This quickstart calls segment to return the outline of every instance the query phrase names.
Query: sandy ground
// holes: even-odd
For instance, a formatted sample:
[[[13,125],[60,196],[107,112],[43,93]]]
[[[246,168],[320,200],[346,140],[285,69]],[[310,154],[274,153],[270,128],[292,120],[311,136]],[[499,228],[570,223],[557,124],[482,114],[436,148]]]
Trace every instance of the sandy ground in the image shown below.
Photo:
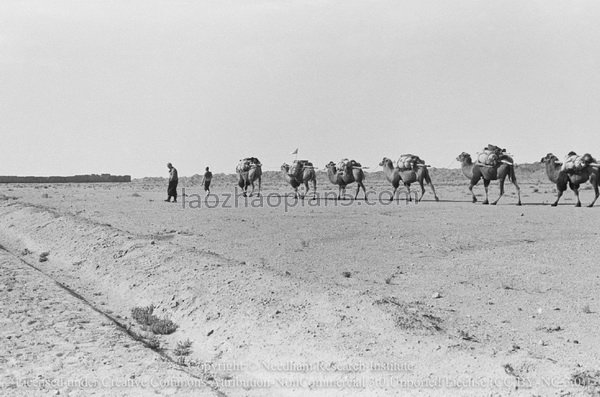
[[[0,201],[0,242],[12,255],[2,254],[2,311],[10,313],[2,337],[4,369],[0,382],[23,396],[33,389],[19,380],[37,376],[52,380],[85,375],[91,370],[116,379],[146,376],[168,380],[176,376],[196,380],[195,389],[151,388],[155,393],[190,392],[236,396],[291,395],[592,395],[599,393],[600,347],[600,304],[597,297],[600,280],[597,257],[600,232],[597,226],[600,208],[574,208],[573,193],[567,193],[557,208],[548,207],[554,196],[552,185],[537,179],[520,179],[523,206],[515,206],[514,188],[510,184],[498,207],[470,203],[465,179],[436,184],[440,202],[433,201],[429,192],[421,203],[377,201],[377,193],[387,188],[387,182],[367,176],[367,189],[372,190],[370,201],[293,201],[286,186],[276,177],[264,181],[263,200],[238,196],[229,184],[216,182],[211,199],[199,203],[200,186],[183,184],[187,194],[176,204],[163,202],[165,186],[148,180],[124,184],[56,185],[5,185],[0,188],[6,199]],[[143,333],[131,318],[131,308],[150,304],[180,326],[174,334],[161,336],[159,353],[144,346],[101,314],[106,313],[134,333]],[[136,390],[59,388],[60,394],[135,394]],[[193,342],[191,355],[178,367],[174,353],[176,343],[188,339]],[[88,304],[53,284],[55,280],[78,293]],[[333,188],[324,180],[318,181],[321,194]],[[581,192],[584,205],[593,199],[591,190]],[[39,268],[43,274],[14,259],[14,255]],[[48,261],[38,262],[41,252],[49,252]],[[490,197],[497,195],[497,186],[493,183]],[[589,386],[574,384],[584,378]]]

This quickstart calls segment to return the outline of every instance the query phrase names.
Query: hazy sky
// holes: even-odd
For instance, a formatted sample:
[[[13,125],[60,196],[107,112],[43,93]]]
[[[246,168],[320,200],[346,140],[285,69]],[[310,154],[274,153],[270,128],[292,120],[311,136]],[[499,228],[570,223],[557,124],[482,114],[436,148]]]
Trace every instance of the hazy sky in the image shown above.
[[[394,158],[411,151],[437,167],[458,166],[454,159],[461,151],[476,152],[490,142],[507,148],[519,163],[538,161],[546,152],[588,151],[600,157],[600,1],[402,0],[376,1],[334,0],[214,0],[163,1],[155,0],[1,0],[0,13],[0,175],[62,175],[106,172],[139,176],[166,176],[166,162],[171,161],[183,176],[201,172],[207,164],[216,172],[233,172],[240,157],[259,156],[266,169],[278,169],[282,162],[294,159],[289,153],[299,146],[299,156],[321,165],[347,156],[375,168],[383,155]]]

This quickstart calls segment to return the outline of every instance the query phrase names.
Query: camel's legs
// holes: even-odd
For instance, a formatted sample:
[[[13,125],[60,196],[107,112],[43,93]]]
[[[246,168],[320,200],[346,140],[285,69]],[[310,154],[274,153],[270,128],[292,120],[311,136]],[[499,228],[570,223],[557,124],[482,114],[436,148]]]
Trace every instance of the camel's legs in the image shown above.
[[[409,202],[413,200],[412,199],[410,189],[410,184],[405,183],[404,185],[405,185],[407,192],[408,200]]]
[[[257,196],[260,197],[261,193],[261,176],[259,176],[258,179],[258,191]],[[254,185],[253,183],[253,187],[254,189]]]
[[[563,194],[564,191],[559,189],[558,190],[556,201],[550,206],[556,207],[557,206],[560,199]]]
[[[592,177],[590,181],[594,189],[595,195],[595,197],[591,204],[588,205],[588,207],[593,207],[595,203],[600,195],[598,184],[598,180],[594,177]]]
[[[366,190],[364,184],[361,182],[357,182],[357,189],[354,200],[355,199],[356,200],[358,196],[359,192],[361,188],[362,187],[365,197],[366,200]]]
[[[515,179],[512,180],[512,181],[515,187],[517,192],[518,200],[517,204],[518,206],[522,205],[521,201],[520,192],[520,188],[517,183]]]
[[[316,179],[315,177],[312,181],[313,187],[313,198],[312,198],[313,200],[316,199],[317,193]]]
[[[571,184],[570,185],[571,189],[572,189],[576,196],[577,200],[576,207],[581,207],[581,204],[579,194],[579,185]]]
[[[394,189],[392,194],[389,200],[390,202],[394,200],[396,198],[396,194],[397,192],[398,186],[396,186],[392,188]]]
[[[472,196],[472,202],[475,203],[477,202],[477,199],[473,191],[473,187],[476,185],[472,183],[469,186],[469,191],[471,192]]]
[[[499,196],[493,203],[492,201],[491,205],[496,205],[504,193],[504,184],[505,180],[506,179],[502,178],[499,180],[499,184],[500,192]]]
[[[559,178],[556,185],[558,191],[556,200],[551,206],[555,207],[556,206],[557,206],[559,201],[563,194],[567,189],[570,183],[569,183],[567,178],[565,177],[563,178]]]
[[[425,176],[425,180],[428,185],[430,185],[432,191],[435,199],[437,201],[439,201],[439,199],[436,193],[434,186],[428,173],[427,171],[427,173]]]
[[[304,195],[301,196],[302,200],[303,199],[308,195],[309,190],[309,186],[308,181],[304,181],[305,190]]]
[[[486,204],[485,205],[489,204],[488,195],[488,188],[490,184],[491,181],[489,180],[485,180],[484,178],[484,183],[485,199],[482,204]]]
[[[420,202],[422,199],[425,193],[424,182],[422,177],[418,182],[421,188],[421,195],[420,197],[416,197],[417,202]]]

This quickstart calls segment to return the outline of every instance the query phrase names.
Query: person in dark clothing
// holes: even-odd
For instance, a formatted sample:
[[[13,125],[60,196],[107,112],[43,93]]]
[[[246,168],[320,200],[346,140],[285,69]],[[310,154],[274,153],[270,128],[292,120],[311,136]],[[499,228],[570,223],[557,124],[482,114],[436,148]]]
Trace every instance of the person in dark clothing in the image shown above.
[[[172,196],[173,198],[173,202],[177,202],[177,195],[178,175],[177,171],[170,162],[169,164],[168,162],[167,166],[169,170],[169,180],[168,187],[167,191],[168,197],[165,201],[169,203]]]
[[[207,193],[207,195],[210,194],[210,186],[212,178],[212,174],[209,170],[209,167],[206,167],[205,171],[206,171],[203,176],[202,184],[204,185],[204,189]]]

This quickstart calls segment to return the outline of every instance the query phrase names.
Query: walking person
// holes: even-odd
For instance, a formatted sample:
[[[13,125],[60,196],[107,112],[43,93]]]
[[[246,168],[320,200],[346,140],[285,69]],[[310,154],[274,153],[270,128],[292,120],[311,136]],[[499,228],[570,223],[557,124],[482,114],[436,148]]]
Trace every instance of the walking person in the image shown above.
[[[170,163],[168,163],[167,166],[169,170],[169,180],[167,192],[168,194],[168,198],[164,201],[169,202],[170,202],[171,197],[173,197],[173,202],[176,203],[177,201],[177,192],[178,178],[178,174],[176,168]]]
[[[205,167],[205,172],[203,176],[202,183],[204,185],[204,189],[206,193],[206,195],[210,194],[210,186],[213,174],[209,171],[209,167]]]

